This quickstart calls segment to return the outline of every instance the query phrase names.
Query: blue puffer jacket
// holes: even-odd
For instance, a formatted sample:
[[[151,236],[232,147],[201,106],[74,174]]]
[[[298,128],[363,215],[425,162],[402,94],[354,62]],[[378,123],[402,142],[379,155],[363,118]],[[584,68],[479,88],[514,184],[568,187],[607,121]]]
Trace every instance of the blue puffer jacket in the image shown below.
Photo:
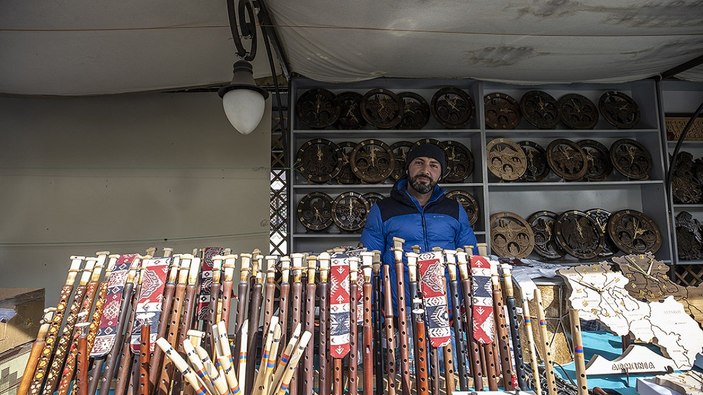
[[[433,246],[445,249],[455,249],[470,245],[476,247],[477,240],[465,211],[458,201],[446,198],[443,189],[436,186],[428,203],[423,208],[419,203],[407,190],[407,178],[402,178],[394,184],[389,198],[381,200],[371,208],[360,242],[369,250],[381,250],[383,264],[389,265],[391,284],[396,285],[395,261],[393,254],[393,236],[405,239],[404,248],[405,252],[412,251],[412,245],[419,245],[422,252],[432,251]],[[409,275],[406,265],[404,273],[406,288],[406,295],[405,299],[410,311],[412,301],[409,292]],[[391,290],[394,306],[397,306],[396,288],[392,285]],[[408,264],[404,255],[404,262]]]

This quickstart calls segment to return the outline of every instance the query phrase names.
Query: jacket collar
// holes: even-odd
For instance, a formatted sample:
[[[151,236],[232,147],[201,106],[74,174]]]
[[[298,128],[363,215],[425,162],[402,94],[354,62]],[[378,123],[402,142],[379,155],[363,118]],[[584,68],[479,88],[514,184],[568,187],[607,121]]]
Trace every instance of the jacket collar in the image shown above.
[[[407,175],[397,181],[394,185],[391,191],[391,197],[408,205],[415,206],[418,210],[422,210],[418,200],[407,191],[408,183]],[[432,204],[441,198],[445,192],[439,185],[435,185],[434,189],[426,207]]]

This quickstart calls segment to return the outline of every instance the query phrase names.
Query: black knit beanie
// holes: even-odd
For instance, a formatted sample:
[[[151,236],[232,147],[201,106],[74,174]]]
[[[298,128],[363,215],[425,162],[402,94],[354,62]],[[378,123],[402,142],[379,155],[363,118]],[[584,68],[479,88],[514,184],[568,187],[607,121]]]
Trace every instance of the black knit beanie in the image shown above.
[[[441,165],[442,175],[446,167],[446,155],[443,149],[436,145],[431,143],[425,143],[413,146],[408,152],[406,156],[406,160],[405,164],[406,170],[410,164],[415,158],[422,157],[427,157],[432,158],[438,161]]]

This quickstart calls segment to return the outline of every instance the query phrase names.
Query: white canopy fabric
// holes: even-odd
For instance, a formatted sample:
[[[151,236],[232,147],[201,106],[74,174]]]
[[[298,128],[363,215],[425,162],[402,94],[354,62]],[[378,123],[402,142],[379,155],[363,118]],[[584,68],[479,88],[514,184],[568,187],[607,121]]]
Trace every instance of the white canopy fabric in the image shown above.
[[[583,82],[620,82],[652,77],[703,54],[703,3],[699,0],[549,0],[497,1],[419,0],[392,1],[266,0],[293,72],[321,81],[354,81],[384,76],[415,78],[468,78],[524,84]],[[102,0],[61,0],[49,1],[5,0],[0,3],[0,93],[38,95],[88,95],[172,89],[224,83],[231,79],[231,64],[236,60],[224,0],[205,1],[163,0],[110,2]],[[255,77],[271,75],[262,42],[254,65]],[[702,65],[677,76],[684,79],[703,81]]]

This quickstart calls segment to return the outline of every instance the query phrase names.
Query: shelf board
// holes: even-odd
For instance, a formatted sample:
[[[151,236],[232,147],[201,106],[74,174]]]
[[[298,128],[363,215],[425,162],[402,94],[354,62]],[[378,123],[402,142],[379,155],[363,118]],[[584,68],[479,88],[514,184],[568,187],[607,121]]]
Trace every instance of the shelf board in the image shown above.
[[[703,147],[703,140],[684,140],[682,143],[682,147]],[[667,143],[667,147],[672,148],[672,149],[676,146],[677,142],[678,141],[674,141],[668,140]]]
[[[609,181],[587,182],[568,182],[564,181],[560,182],[488,182],[488,188],[507,189],[528,189],[526,190],[537,188],[594,188],[611,188],[634,187],[645,185],[659,185],[663,184],[663,180],[644,180],[640,181]]]
[[[693,210],[698,211],[703,210],[703,204],[674,204],[673,207],[676,210]]]
[[[678,260],[677,265],[703,265],[703,260]]]
[[[294,238],[308,239],[311,238],[326,238],[335,239],[356,238],[360,238],[362,233],[295,233],[291,235]],[[484,235],[487,233],[484,231],[474,231],[474,235]]]
[[[303,185],[299,184],[291,186],[293,190],[305,190],[312,189],[316,190],[323,189],[337,190],[342,189],[375,189],[392,188],[393,184],[382,184],[350,184],[349,185],[343,184],[307,184]],[[482,187],[483,183],[477,182],[475,183],[460,183],[440,184],[441,187],[445,189],[450,189],[466,187]]]
[[[411,136],[417,136],[417,139],[424,138],[430,136],[433,138],[455,138],[461,135],[480,135],[481,129],[429,129],[413,130],[391,129],[371,129],[349,130],[344,130],[324,129],[320,130],[312,129],[297,129],[292,131],[295,136],[307,138],[323,137],[334,138],[354,139],[365,138],[380,138],[397,137],[406,141]]]
[[[614,138],[631,137],[644,134],[659,134],[659,129],[653,129],[572,129],[531,129],[517,130],[513,129],[507,130],[496,130],[490,129],[486,131],[487,140],[491,138],[504,137],[526,139],[531,140],[538,137],[547,138],[551,138],[565,136],[581,138]]]

